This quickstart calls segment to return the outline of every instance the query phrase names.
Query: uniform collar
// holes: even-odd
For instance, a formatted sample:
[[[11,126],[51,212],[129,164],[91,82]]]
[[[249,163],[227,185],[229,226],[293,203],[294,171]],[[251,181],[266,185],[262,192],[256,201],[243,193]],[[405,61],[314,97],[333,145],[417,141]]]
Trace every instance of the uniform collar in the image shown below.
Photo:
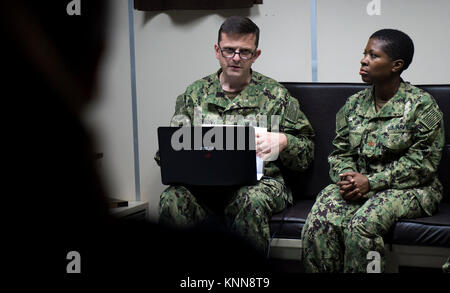
[[[225,96],[225,92],[222,90],[219,79],[219,76],[222,70],[220,68],[220,70],[210,76],[209,81],[209,83],[207,87],[207,95],[205,99],[205,102],[209,104],[213,104],[223,108],[226,108],[229,103],[229,101]]]
[[[356,112],[358,115],[370,118],[377,117],[398,117],[403,116],[405,108],[406,98],[406,82],[401,81],[398,89],[394,96],[382,107],[379,112],[375,112],[375,105],[374,86],[368,89],[369,93],[361,104],[357,107]]]
[[[227,97],[226,99],[225,93],[220,85],[219,76],[223,69],[219,69],[215,74],[213,74],[209,80],[207,95],[205,102],[209,104],[213,104],[222,108],[225,108],[225,110],[229,110],[239,108],[252,108],[259,107],[258,97],[259,91],[256,86],[259,82],[258,78],[259,74],[256,72],[251,70],[251,79],[248,85],[231,101]]]

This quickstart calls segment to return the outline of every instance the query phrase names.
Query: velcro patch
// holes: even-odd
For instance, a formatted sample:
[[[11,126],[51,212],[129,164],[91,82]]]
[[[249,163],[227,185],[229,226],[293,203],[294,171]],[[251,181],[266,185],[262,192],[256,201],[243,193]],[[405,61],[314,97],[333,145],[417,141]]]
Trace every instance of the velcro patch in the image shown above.
[[[421,124],[422,124],[429,129],[433,129],[438,124],[442,117],[441,118],[441,114],[439,110],[432,106],[427,109],[424,114],[421,118],[420,120]]]
[[[289,101],[287,106],[286,108],[285,115],[286,119],[287,119],[292,122],[295,123],[297,122],[299,109],[296,103],[292,101]]]
[[[343,112],[344,107],[343,109],[342,107],[336,115],[336,131],[338,131],[345,127],[347,123],[346,120],[346,118]]]

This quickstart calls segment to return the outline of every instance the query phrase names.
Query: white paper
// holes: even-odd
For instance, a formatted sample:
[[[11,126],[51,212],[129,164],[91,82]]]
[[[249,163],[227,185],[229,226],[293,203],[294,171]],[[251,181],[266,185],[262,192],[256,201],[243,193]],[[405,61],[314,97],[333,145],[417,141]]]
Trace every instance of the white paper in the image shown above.
[[[257,180],[260,180],[264,174],[263,171],[264,166],[264,162],[260,157],[256,156],[257,170]],[[255,129],[255,135],[258,133],[263,133],[267,132],[267,128],[261,127],[254,127]]]

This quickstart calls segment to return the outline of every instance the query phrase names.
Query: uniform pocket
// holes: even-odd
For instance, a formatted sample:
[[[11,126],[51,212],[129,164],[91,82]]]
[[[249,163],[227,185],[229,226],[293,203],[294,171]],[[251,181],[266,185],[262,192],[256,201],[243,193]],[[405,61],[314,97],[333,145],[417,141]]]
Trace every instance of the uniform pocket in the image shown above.
[[[387,135],[383,141],[383,145],[388,148],[394,150],[402,150],[409,147],[413,143],[412,140],[412,133],[409,131],[400,130],[402,131],[388,131]]]
[[[349,142],[352,149],[356,148],[357,147],[361,144],[362,132],[350,132],[349,135]]]

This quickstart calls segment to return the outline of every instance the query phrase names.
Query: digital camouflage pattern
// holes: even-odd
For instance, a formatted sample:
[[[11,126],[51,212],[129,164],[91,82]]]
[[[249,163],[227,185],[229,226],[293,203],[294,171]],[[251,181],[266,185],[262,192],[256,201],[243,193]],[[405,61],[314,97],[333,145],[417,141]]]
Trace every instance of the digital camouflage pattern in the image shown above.
[[[340,187],[333,184],[324,189],[319,195],[302,231],[305,271],[334,271],[365,272],[368,262],[366,258],[368,251],[378,251],[383,257],[384,251],[383,237],[398,219],[433,214],[442,198],[442,186],[437,177],[436,173],[441,158],[444,141],[443,115],[431,95],[407,83],[402,82],[396,94],[376,113],[374,101],[373,87],[359,92],[349,98],[336,117],[336,136],[333,142],[335,149],[328,158],[330,165],[330,175],[333,182],[340,180],[339,175],[349,171],[362,173],[369,179],[370,190],[362,200],[355,202],[343,200],[338,192]]]
[[[195,82],[188,87],[185,93],[177,97],[175,113],[171,121],[171,126],[179,126],[184,125],[199,126],[207,124],[250,125],[267,127],[268,131],[281,132],[285,134],[289,145],[281,152],[279,156],[283,165],[291,170],[303,171],[308,167],[313,158],[314,149],[312,139],[315,133],[304,113],[300,111],[298,101],[290,95],[286,88],[274,80],[252,70],[252,77],[248,86],[232,100],[228,99],[221,87],[218,77],[221,71],[215,73]],[[282,180],[280,169],[273,162],[265,164],[264,175]],[[272,129],[272,125],[278,124],[271,118],[278,118],[279,129]]]
[[[375,112],[373,89],[366,89],[350,97],[342,109],[338,112],[336,124],[337,134],[333,144],[336,148],[329,157],[331,179],[336,183],[339,179],[339,175],[347,171],[354,171],[366,175],[369,181],[371,190],[367,197],[371,196],[380,190],[389,188],[396,189],[404,189],[420,187],[416,196],[425,212],[430,215],[436,210],[437,204],[442,200],[442,186],[436,175],[441,157],[444,144],[444,136],[443,115],[434,99],[429,94],[418,88],[402,81],[397,92],[379,112]]]
[[[419,203],[415,198],[416,189],[401,190],[397,189],[388,189],[378,192],[367,200],[355,201],[345,201],[339,193],[339,185],[331,184],[320,193],[307,219],[302,232],[302,238],[304,250],[303,259],[305,271],[310,272],[367,272],[367,266],[371,260],[367,260],[367,256],[370,251],[376,251],[380,253],[380,272],[384,270],[385,264],[383,260],[384,256],[384,242],[382,236],[389,232],[393,224],[400,218],[412,218],[421,216],[423,213]]]
[[[269,220],[273,212],[283,210],[288,202],[289,196],[285,189],[284,185],[274,180],[262,178],[256,185],[237,188],[227,190],[227,194],[219,191],[211,191],[215,194],[207,194],[204,192],[195,192],[183,186],[170,186],[162,193],[160,203],[160,216],[159,220],[161,224],[181,228],[189,228],[202,223],[210,217],[223,216],[228,219],[228,225],[232,230],[246,239],[257,249],[262,253],[266,252],[268,248],[268,241],[270,237],[269,224]],[[209,200],[223,201],[221,204],[223,210],[218,212],[211,208],[211,204],[204,204]]]
[[[222,89],[218,78],[221,70],[195,82],[188,87],[184,94],[177,97],[175,113],[171,121],[171,126],[213,124],[246,125],[267,127],[268,131],[281,132],[286,135],[288,145],[279,155],[276,161],[264,162],[264,180],[254,186],[243,187],[234,193],[234,198],[225,208],[226,214],[232,221],[232,226],[254,242],[258,247],[267,249],[269,237],[269,229],[268,222],[272,214],[283,210],[292,200],[292,196],[284,186],[284,180],[281,174],[280,163],[285,167],[293,170],[300,171],[307,169],[313,158],[314,149],[313,142],[314,131],[304,113],[300,111],[298,101],[289,94],[286,88],[274,80],[263,75],[253,71],[249,85],[235,97],[230,100]],[[160,209],[160,218],[162,222],[171,223],[181,227],[201,221],[205,216],[206,212],[195,202],[195,197],[190,194],[186,188],[171,186],[161,194]]]

